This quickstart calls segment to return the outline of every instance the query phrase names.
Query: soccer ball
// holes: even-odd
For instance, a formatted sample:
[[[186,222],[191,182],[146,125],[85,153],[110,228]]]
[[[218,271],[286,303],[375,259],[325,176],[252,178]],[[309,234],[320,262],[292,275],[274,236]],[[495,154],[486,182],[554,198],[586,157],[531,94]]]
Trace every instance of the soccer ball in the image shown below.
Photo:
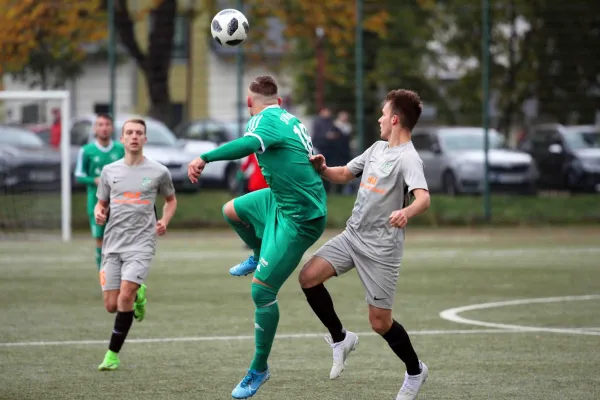
[[[244,14],[237,10],[233,9],[224,9],[215,15],[211,23],[211,33],[216,42],[225,47],[233,47],[237,46],[246,40],[249,29],[248,21]]]

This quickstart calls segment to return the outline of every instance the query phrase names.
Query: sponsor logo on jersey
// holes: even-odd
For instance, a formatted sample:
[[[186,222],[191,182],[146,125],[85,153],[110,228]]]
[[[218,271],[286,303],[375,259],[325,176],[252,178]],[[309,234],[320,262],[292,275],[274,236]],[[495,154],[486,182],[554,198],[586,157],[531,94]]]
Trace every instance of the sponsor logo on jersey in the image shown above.
[[[386,162],[381,166],[381,170],[382,172],[387,174],[388,173],[392,170],[394,163],[392,162]]]
[[[141,199],[141,192],[124,192],[122,197],[117,198],[113,201],[119,204],[141,204],[146,205],[151,204],[151,201],[146,199]]]

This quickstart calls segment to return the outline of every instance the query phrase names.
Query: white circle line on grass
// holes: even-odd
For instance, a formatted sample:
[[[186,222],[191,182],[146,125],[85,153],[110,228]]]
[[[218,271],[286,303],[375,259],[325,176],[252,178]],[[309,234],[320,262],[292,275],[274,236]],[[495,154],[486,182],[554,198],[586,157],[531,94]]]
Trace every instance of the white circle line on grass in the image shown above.
[[[600,299],[600,295],[585,295],[581,296],[569,296],[541,298],[525,299],[495,302],[475,304],[445,310],[439,313],[440,317],[445,320],[457,323],[472,325],[490,328],[503,329],[514,331],[527,332],[542,332],[553,333],[576,334],[596,336],[600,336],[600,331],[590,330],[583,328],[562,328],[540,327],[518,325],[497,323],[483,321],[466,318],[459,315],[464,312],[510,306],[546,303],[576,301],[587,301]]]
[[[126,343],[130,344],[135,343],[157,343],[180,342],[200,342],[221,341],[254,340],[256,337],[249,335],[241,335],[239,336],[208,336],[186,337],[160,338],[149,338],[127,339]],[[107,344],[108,340],[73,340],[69,341],[48,341],[14,342],[4,342],[0,343],[0,347],[17,347],[40,346],[79,345],[94,345]],[[424,330],[407,332],[411,335],[460,335],[483,334],[510,333],[519,333],[519,330],[491,329],[465,329],[461,330]],[[276,335],[276,339],[293,339],[320,338],[324,336],[324,333],[299,333],[295,334],[280,334]],[[357,336],[376,336],[377,334],[373,332],[358,332]]]

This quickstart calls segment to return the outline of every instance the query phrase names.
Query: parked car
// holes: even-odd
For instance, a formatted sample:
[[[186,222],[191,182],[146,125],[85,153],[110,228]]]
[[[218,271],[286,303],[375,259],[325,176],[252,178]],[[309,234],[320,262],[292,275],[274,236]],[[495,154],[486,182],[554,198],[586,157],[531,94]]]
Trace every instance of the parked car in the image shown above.
[[[199,155],[203,153],[214,149],[236,138],[237,138],[237,123],[228,123],[207,119],[205,120],[197,120],[181,124],[175,128],[175,134],[180,141],[184,144],[186,151]],[[239,161],[218,161],[207,164],[202,175],[202,179],[207,181],[207,183],[226,188],[231,191],[235,190],[237,183],[237,172],[240,167]]]
[[[485,158],[484,145],[484,130],[479,127],[425,127],[415,129],[412,135],[412,141],[424,164],[424,172],[431,191],[440,191],[450,195],[455,195],[463,193],[482,193],[484,185]],[[490,188],[494,191],[502,191],[526,193],[535,193],[538,174],[535,164],[529,154],[506,148],[504,136],[490,128],[489,133],[489,148],[488,155]]]
[[[522,150],[526,151],[532,155],[540,172],[540,186],[549,189],[568,190],[574,192],[600,192],[600,126],[587,125],[573,126],[565,126],[558,124],[545,124],[534,126],[521,146]]]
[[[197,190],[198,186],[191,183],[187,175],[187,165],[198,155],[185,152],[183,144],[179,142],[173,133],[166,125],[159,121],[152,118],[133,115],[120,115],[114,122],[114,140],[120,140],[122,127],[126,120],[134,118],[141,118],[145,120],[147,127],[147,142],[144,148],[144,153],[146,157],[164,165],[168,168],[171,174],[176,190],[182,192],[192,192]],[[72,143],[83,145],[94,140],[93,129],[93,125],[97,116],[93,114],[77,118],[72,121],[71,130],[71,137]]]
[[[48,147],[37,135],[30,131],[18,127],[1,125],[0,130],[0,190],[11,193],[16,192],[59,191],[61,186],[61,153]]]
[[[21,126],[21,127],[32,132],[37,136],[49,147],[51,147],[50,141],[51,131],[51,125],[45,124],[29,124]],[[74,190],[83,189],[85,185],[82,185],[77,182],[74,174],[76,166],[80,146],[72,144],[70,150],[70,168],[72,177],[71,180],[71,185]]]

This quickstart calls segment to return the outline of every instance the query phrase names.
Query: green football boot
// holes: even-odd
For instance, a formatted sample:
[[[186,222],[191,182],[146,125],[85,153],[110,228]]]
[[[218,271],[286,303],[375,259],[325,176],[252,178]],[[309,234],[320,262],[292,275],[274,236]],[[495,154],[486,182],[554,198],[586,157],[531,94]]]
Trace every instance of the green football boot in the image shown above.
[[[138,290],[136,299],[134,305],[134,316],[137,321],[140,322],[145,318],[147,297],[146,299],[146,285],[142,284]]]
[[[101,371],[112,371],[118,369],[119,365],[120,365],[120,361],[118,357],[118,354],[108,350],[106,354],[105,353],[104,361],[98,366],[98,370]]]

